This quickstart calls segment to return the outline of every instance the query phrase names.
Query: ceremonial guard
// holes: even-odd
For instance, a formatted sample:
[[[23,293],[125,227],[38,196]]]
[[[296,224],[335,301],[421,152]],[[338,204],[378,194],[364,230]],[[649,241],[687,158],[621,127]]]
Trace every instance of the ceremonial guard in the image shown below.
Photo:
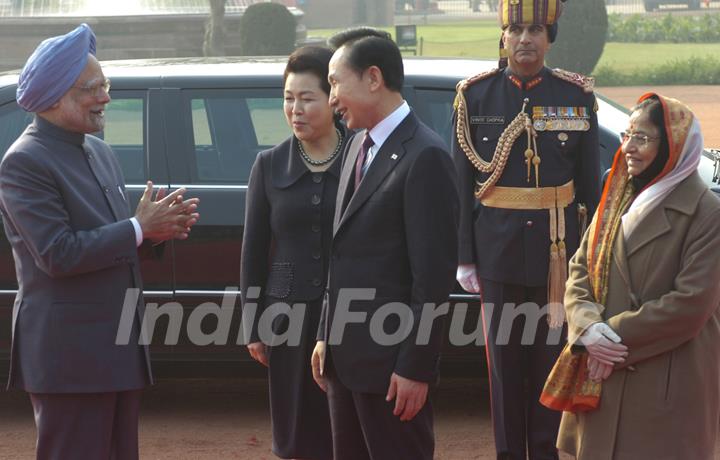
[[[462,81],[457,86],[453,153],[457,167],[461,204],[458,281],[469,292],[481,292],[489,368],[493,422],[498,459],[557,459],[556,440],[560,414],[542,407],[538,401],[544,382],[563,345],[564,313],[562,303],[568,260],[578,247],[579,239],[598,202],[600,190],[598,129],[592,79],[565,70],[545,68],[544,56],[557,34],[557,22],[562,6],[560,0],[501,0],[499,11],[502,30],[500,67]]]

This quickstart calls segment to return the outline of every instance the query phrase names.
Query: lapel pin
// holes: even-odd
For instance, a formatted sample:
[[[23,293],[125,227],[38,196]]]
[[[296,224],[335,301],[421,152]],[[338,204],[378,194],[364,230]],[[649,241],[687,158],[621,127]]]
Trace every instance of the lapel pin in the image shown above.
[[[394,153],[391,155],[391,159],[393,160],[397,160],[398,156],[398,155]]]

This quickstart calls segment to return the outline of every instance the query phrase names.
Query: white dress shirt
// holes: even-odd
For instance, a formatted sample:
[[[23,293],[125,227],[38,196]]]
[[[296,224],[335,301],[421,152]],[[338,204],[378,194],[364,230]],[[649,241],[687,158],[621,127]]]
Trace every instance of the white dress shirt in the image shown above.
[[[381,148],[385,141],[407,116],[410,112],[410,108],[407,102],[403,100],[401,105],[369,131],[369,134],[374,143],[372,147],[368,151],[363,167],[363,175],[366,173],[372,161]]]

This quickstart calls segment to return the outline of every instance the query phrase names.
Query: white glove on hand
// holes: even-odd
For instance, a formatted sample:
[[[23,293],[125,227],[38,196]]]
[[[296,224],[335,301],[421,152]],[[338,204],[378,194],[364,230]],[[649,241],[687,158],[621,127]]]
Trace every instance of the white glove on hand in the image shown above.
[[[480,293],[481,290],[475,264],[463,264],[458,266],[456,275],[456,279],[464,290],[470,293]]]
[[[628,352],[628,347],[621,343],[621,338],[605,323],[599,322],[591,325],[579,339],[578,343],[584,346],[592,357],[593,357],[599,362],[606,365],[611,365],[624,362]]]

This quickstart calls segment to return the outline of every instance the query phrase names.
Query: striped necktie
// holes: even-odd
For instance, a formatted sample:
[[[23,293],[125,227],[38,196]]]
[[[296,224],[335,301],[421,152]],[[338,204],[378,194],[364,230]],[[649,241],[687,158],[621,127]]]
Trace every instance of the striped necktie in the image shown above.
[[[362,144],[361,150],[357,158],[355,169],[355,192],[358,188],[363,176],[363,166],[367,157],[369,150],[374,144],[374,142],[370,136],[368,131],[366,131]]]

